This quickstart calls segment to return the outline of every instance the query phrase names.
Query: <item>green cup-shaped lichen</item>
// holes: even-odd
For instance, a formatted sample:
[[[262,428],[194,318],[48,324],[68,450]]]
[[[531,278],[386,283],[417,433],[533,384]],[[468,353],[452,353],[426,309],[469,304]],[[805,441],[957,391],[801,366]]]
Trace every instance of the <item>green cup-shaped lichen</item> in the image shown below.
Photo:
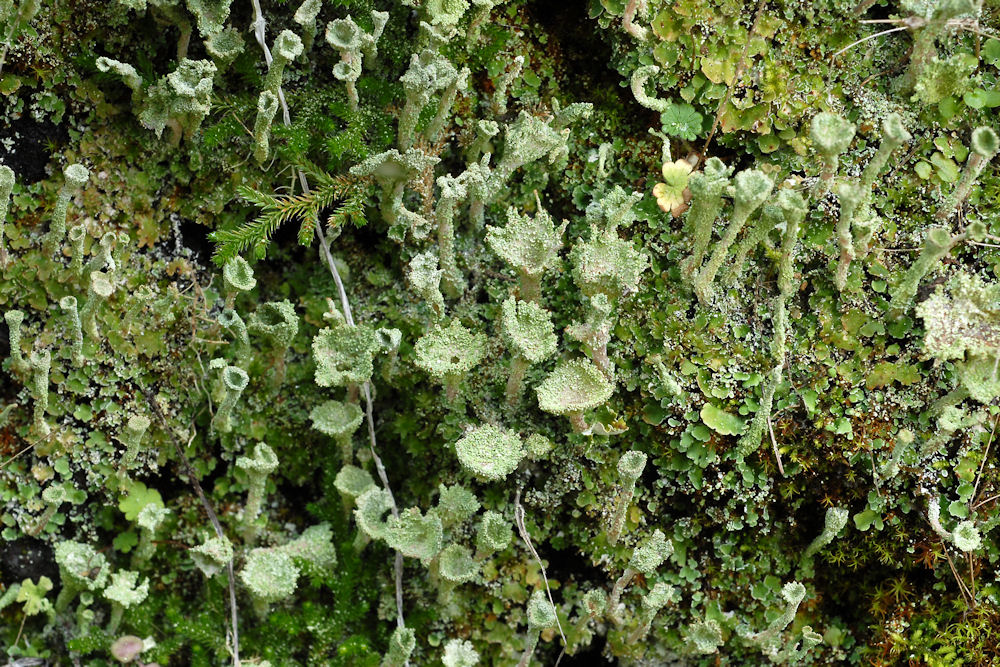
[[[550,312],[534,302],[519,300],[510,296],[502,305],[501,325],[505,340],[515,353],[530,363],[538,363],[553,355],[557,349],[558,340],[555,334]]]
[[[5,267],[7,263],[7,254],[5,238],[5,229],[6,219],[9,208],[11,194],[15,181],[15,175],[12,169],[5,165],[0,165],[0,267]]]
[[[139,584],[139,573],[134,571],[122,570],[112,574],[110,583],[103,591],[103,596],[112,603],[112,611],[107,629],[108,633],[113,635],[117,630],[126,609],[139,604],[145,600],[148,594],[149,584],[147,577]]]
[[[440,190],[435,216],[438,227],[439,264],[442,272],[441,283],[442,291],[451,298],[458,298],[465,291],[465,280],[457,264],[454,245],[454,228],[453,219],[456,205],[466,197],[468,190],[463,180],[449,175],[438,177],[437,184]]]
[[[643,452],[632,450],[622,455],[618,462],[617,467],[621,480],[621,487],[616,503],[611,525],[608,530],[608,540],[611,545],[616,544],[623,528],[626,514],[633,497],[635,484],[645,468],[647,457]]]
[[[964,552],[972,552],[979,548],[982,544],[981,536],[974,522],[966,520],[959,523],[952,532],[952,538],[953,542],[957,548]]]
[[[289,597],[296,591],[299,570],[291,556],[281,550],[268,548],[255,548],[248,553],[244,564],[239,573],[239,578],[253,598],[255,609],[260,616],[265,616],[268,605]]]
[[[457,544],[450,544],[439,553],[439,570],[441,577],[450,582],[457,583],[463,583],[472,580],[478,572],[479,565],[473,558],[471,552],[467,547]]]
[[[440,494],[436,505],[431,511],[441,518],[443,527],[447,530],[462,523],[478,511],[480,507],[479,501],[475,494],[464,486],[458,484],[450,486],[440,484],[438,488]]]
[[[443,667],[474,667],[479,663],[480,655],[475,651],[472,642],[457,639],[453,639],[448,641],[445,645],[442,661]]]
[[[608,600],[608,609],[609,617],[617,624],[621,624],[621,618],[618,607],[620,598],[625,589],[637,574],[652,575],[655,571],[673,552],[673,543],[667,540],[663,532],[657,529],[650,536],[634,549],[628,565],[621,576],[615,583]]]
[[[387,522],[386,539],[389,546],[406,556],[419,559],[426,565],[441,551],[443,540],[443,529],[440,518],[430,512],[426,515],[421,513],[419,509],[411,507],[400,512],[399,517],[390,517]]]
[[[84,246],[87,233],[86,226],[82,224],[78,224],[69,229],[68,236],[71,246],[71,256],[70,271],[76,276],[80,276],[83,270]]]
[[[343,386],[368,382],[374,370],[373,362],[374,356],[380,347],[374,328],[364,324],[353,327],[343,325],[323,329],[314,337],[312,345],[314,358],[316,362],[315,381],[320,387]]]
[[[266,488],[267,477],[277,469],[279,462],[275,453],[267,444],[260,442],[255,446],[252,457],[244,456],[237,458],[236,465],[246,473],[248,478],[248,493],[243,516],[243,520],[245,527],[244,537],[249,542],[256,538],[257,528],[256,524],[261,508]]]
[[[243,50],[245,45],[244,41],[239,31],[232,27],[227,27],[210,35],[204,42],[206,50],[213,60],[219,75],[223,73]]]
[[[288,300],[278,302],[269,302],[261,305],[250,316],[247,326],[248,332],[266,337],[278,348],[284,351],[290,344],[298,330],[299,322],[293,306]]]
[[[207,577],[215,576],[225,568],[233,561],[234,553],[232,544],[226,536],[219,537],[213,535],[198,546],[191,548],[189,552],[195,564],[203,573]]]
[[[840,115],[829,112],[821,112],[814,117],[810,126],[810,136],[816,149],[820,156],[823,166],[818,186],[821,193],[825,193],[830,187],[831,182],[837,172],[839,161],[839,155],[847,149],[853,139],[856,129],[854,125]]]
[[[890,304],[890,312],[897,314],[901,313],[907,309],[916,293],[920,280],[942,259],[948,255],[955,242],[949,230],[944,227],[934,227],[927,232],[921,252],[911,265],[894,291]]]
[[[288,300],[277,302],[270,302],[262,304],[250,316],[247,325],[247,329],[250,333],[263,336],[269,340],[274,348],[275,357],[273,378],[273,384],[279,386],[284,382],[286,365],[285,358],[287,350],[298,331],[299,320],[292,305]]]
[[[836,507],[831,507],[826,511],[824,528],[820,535],[816,537],[803,554],[803,558],[809,558],[831,542],[846,524],[849,517],[848,509]]]
[[[306,53],[311,49],[317,32],[316,20],[322,7],[322,0],[303,0],[293,15],[293,20],[301,27],[303,43],[303,52]]]
[[[404,627],[397,627],[390,638],[387,652],[380,663],[380,667],[404,667],[407,663],[416,645],[415,631],[413,629]]]
[[[248,262],[240,256],[237,256],[226,262],[223,268],[223,279],[228,289],[232,291],[247,291],[251,290],[256,286],[257,282],[254,276],[253,271]]]
[[[574,280],[583,293],[588,296],[602,294],[612,301],[634,294],[638,289],[641,277],[648,267],[650,261],[647,254],[635,248],[633,241],[620,238],[614,229],[599,231],[596,226],[591,226],[590,239],[584,242],[579,242],[574,245],[570,255],[573,263],[573,272]]]
[[[233,338],[236,358],[244,365],[249,362],[251,355],[251,348],[247,328],[243,320],[235,310],[226,307],[218,317],[218,321],[220,325],[229,331]]]
[[[532,655],[537,645],[542,630],[556,625],[557,621],[556,611],[546,594],[545,590],[535,590],[528,602],[526,613],[528,625],[528,638],[526,642],[526,647],[519,662],[517,667],[527,667],[530,663]]]
[[[443,317],[445,306],[443,296],[440,290],[440,286],[443,270],[438,268],[438,256],[430,250],[416,255],[410,261],[407,276],[409,282],[415,291],[427,304],[438,318]]]
[[[538,363],[555,354],[558,343],[551,317],[551,313],[535,302],[518,300],[512,296],[503,302],[501,324],[504,337],[513,355],[509,372],[506,393],[508,405],[515,405],[520,397],[525,373],[531,364]]]
[[[306,574],[320,576],[337,565],[337,557],[335,547],[333,543],[333,533],[328,523],[322,523],[305,529],[300,536],[276,549],[292,557],[297,566],[303,569]]]
[[[582,634],[591,621],[598,621],[605,613],[607,606],[607,596],[602,590],[594,589],[586,592],[581,601],[581,611],[578,619],[575,624],[576,631]]]
[[[456,318],[446,327],[435,327],[423,335],[415,344],[416,364],[433,378],[445,385],[448,401],[454,401],[458,393],[458,387],[463,376],[481,361],[486,352],[487,339],[485,335],[471,332]]]
[[[520,298],[529,301],[537,301],[540,296],[540,281],[544,271],[554,266],[558,258],[558,252],[562,245],[562,236],[568,223],[564,223],[557,227],[548,213],[540,205],[534,216],[519,214],[513,206],[507,210],[507,225],[503,227],[487,226],[486,241],[487,245],[510,266],[517,271],[520,277]]]
[[[155,552],[155,546],[154,539],[156,532],[170,513],[162,504],[155,502],[146,505],[138,512],[137,523],[140,528],[139,542],[133,553],[131,565],[132,569],[140,569],[148,562]]]
[[[254,156],[258,163],[263,163],[267,160],[270,150],[269,141],[271,126],[279,105],[278,97],[270,91],[265,90],[260,93],[257,104],[257,114],[255,118],[253,131],[254,143]]]
[[[363,469],[352,465],[343,465],[335,478],[334,485],[338,492],[353,504],[355,500],[369,490],[375,488],[375,483],[370,473]]]
[[[642,598],[639,616],[639,624],[633,632],[629,634],[628,640],[631,645],[643,640],[648,633],[652,622],[658,612],[669,602],[673,592],[673,587],[662,582],[657,582],[649,592]]]
[[[51,520],[61,505],[69,499],[69,495],[66,488],[63,484],[51,484],[42,491],[42,500],[46,503],[46,507],[33,528],[25,532],[29,535],[36,536],[41,533]]]
[[[83,331],[94,341],[99,341],[100,334],[97,322],[98,307],[114,292],[114,286],[108,274],[100,271],[93,271],[90,276],[87,301],[79,312]]]
[[[776,639],[779,633],[793,621],[799,605],[806,595],[806,589],[800,582],[792,581],[782,586],[781,595],[787,604],[783,612],[772,621],[764,631],[749,636],[750,641],[765,646]]]
[[[861,178],[861,186],[868,198],[875,180],[884,168],[892,152],[912,139],[912,135],[907,130],[903,124],[902,117],[896,113],[890,113],[882,121],[882,136],[878,151],[865,168]]]
[[[485,511],[477,530],[476,544],[477,548],[477,558],[483,558],[495,552],[505,550],[514,536],[509,522],[500,513],[493,511]]]
[[[34,431],[42,437],[49,435],[50,429],[45,419],[45,414],[48,408],[48,396],[49,374],[51,363],[51,355],[48,349],[33,351],[29,357],[29,365],[32,371],[31,386],[32,395],[34,400]]]
[[[362,41],[362,30],[354,21],[350,16],[343,19],[336,19],[328,23],[325,34],[325,38],[328,43],[335,48],[342,51],[355,51],[360,49]]]
[[[222,379],[225,390],[225,394],[213,421],[213,425],[221,433],[229,433],[232,429],[232,412],[238,400],[249,383],[249,377],[246,372],[236,366],[226,366],[222,371]]]
[[[575,431],[582,433],[588,429],[583,416],[584,412],[604,404],[612,395],[614,387],[595,365],[586,359],[576,359],[571,361],[562,361],[556,367],[536,389],[540,409],[549,413],[569,417]]]
[[[718,648],[724,644],[721,628],[717,621],[711,619],[694,623],[688,629],[687,640],[692,649],[695,654],[704,655],[712,654],[718,652]]]
[[[73,541],[64,541],[57,544],[54,551],[55,560],[59,568],[62,588],[55,604],[55,611],[60,612],[65,610],[71,601],[81,592],[98,590],[104,588],[109,574],[109,567],[105,556],[88,545]]]
[[[134,462],[139,450],[143,437],[152,421],[146,416],[138,414],[134,414],[130,416],[120,437],[121,440],[126,447],[122,460],[123,467],[130,468]]]
[[[354,513],[359,529],[371,539],[386,539],[389,530],[389,526],[386,519],[386,514],[392,510],[393,502],[391,494],[384,489],[373,486],[359,496],[356,503],[357,506]]]
[[[50,221],[50,229],[43,239],[43,251],[48,255],[54,254],[65,236],[66,228],[66,219],[69,204],[74,192],[80,189],[87,181],[90,173],[88,169],[81,164],[70,164],[64,170],[65,181],[57,196],[57,200]]]
[[[71,358],[74,364],[79,365],[83,363],[83,354],[82,350],[83,342],[82,326],[77,307],[77,301],[75,297],[70,295],[60,299],[59,303],[60,307],[67,315],[69,332],[71,339]]]
[[[840,212],[836,230],[840,253],[837,271],[835,277],[835,285],[839,291],[843,291],[846,285],[850,264],[856,257],[852,225],[856,210],[865,197],[865,192],[861,186],[849,183],[843,183],[836,189],[840,203]]]
[[[475,428],[466,433],[455,445],[456,453],[463,466],[478,477],[493,481],[499,481],[504,479],[515,470],[526,454],[521,438],[516,432],[487,424]]]
[[[14,309],[5,311],[4,318],[8,328],[8,339],[10,351],[11,366],[11,370],[18,374],[22,374],[27,373],[30,367],[24,357],[20,346],[21,340],[21,328],[24,318],[24,313],[19,310]]]
[[[972,134],[971,141],[971,152],[962,173],[960,180],[952,193],[936,214],[936,218],[940,223],[948,220],[956,209],[966,200],[972,187],[982,172],[1000,149],[1000,138],[992,128],[983,126],[975,129]]]
[[[727,167],[717,157],[711,157],[705,163],[702,172],[696,172],[689,177],[688,187],[692,195],[691,205],[686,217],[686,226],[693,239],[692,252],[681,264],[682,276],[689,281],[701,267],[706,252],[711,241],[713,224],[721,212],[723,204],[723,196],[729,183],[732,167]]]
[[[343,465],[352,463],[353,457],[352,436],[363,420],[364,414],[358,405],[331,400],[323,403],[313,408],[309,416],[314,428],[327,435],[331,436],[340,448]]]
[[[707,305],[711,300],[714,291],[713,284],[717,273],[721,267],[731,246],[750,215],[763,204],[771,192],[774,183],[762,171],[751,169],[742,171],[735,176],[733,212],[730,221],[722,238],[714,249],[708,261],[695,278],[694,284],[697,297],[703,305]]]
[[[264,81],[264,89],[277,96],[282,83],[283,74],[286,64],[299,56],[302,52],[303,47],[301,39],[293,32],[289,30],[284,30],[276,37],[272,50],[273,59]]]

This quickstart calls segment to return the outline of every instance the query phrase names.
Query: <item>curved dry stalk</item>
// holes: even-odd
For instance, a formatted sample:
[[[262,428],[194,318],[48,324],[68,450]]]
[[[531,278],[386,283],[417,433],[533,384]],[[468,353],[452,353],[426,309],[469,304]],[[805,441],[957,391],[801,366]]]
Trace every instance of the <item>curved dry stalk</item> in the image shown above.
[[[390,487],[384,466],[376,451],[376,441],[374,429],[370,380],[361,385],[366,403],[365,415],[368,429],[370,448],[379,478],[391,501],[391,512],[394,517],[398,517],[398,508]],[[321,252],[337,287],[346,322],[350,327],[355,325],[348,297],[340,275],[329,249],[321,224],[317,224],[314,229],[320,244]],[[272,57],[266,42],[266,22],[262,13],[259,0],[252,0],[254,12],[254,20],[252,24],[256,40],[262,49],[267,67],[271,65]],[[397,549],[394,564],[395,594],[397,609],[397,626],[404,627],[405,623],[403,612],[402,581],[403,556]],[[283,122],[286,126],[291,124],[289,109],[280,84],[278,90],[278,98],[282,113]],[[299,169],[294,169],[304,192],[308,193],[310,189],[304,172]]]
[[[908,29],[907,25],[886,30],[876,33],[855,41],[842,49],[836,52],[831,56],[831,60],[857,45],[869,40],[888,34]]]

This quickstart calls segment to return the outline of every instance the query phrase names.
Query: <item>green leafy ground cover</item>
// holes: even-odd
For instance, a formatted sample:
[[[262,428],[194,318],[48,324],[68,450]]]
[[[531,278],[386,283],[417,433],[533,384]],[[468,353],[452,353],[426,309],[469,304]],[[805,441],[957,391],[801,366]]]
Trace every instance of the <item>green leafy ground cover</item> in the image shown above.
[[[11,664],[299,665],[761,664],[994,665],[1000,652],[997,429],[1000,389],[1000,176],[998,171],[1000,7],[991,0],[837,2],[425,0],[420,1],[0,0],[0,570],[0,645]]]

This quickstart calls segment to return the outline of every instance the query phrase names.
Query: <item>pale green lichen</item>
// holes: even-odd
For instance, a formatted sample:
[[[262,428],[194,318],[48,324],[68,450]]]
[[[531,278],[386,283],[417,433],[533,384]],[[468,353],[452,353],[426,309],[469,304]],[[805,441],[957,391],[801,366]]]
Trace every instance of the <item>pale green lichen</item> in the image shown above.
[[[322,329],[314,338],[312,344],[313,355],[316,362],[315,379],[316,384],[322,387],[339,386],[362,383],[369,380],[374,370],[373,359],[379,347],[374,328],[364,324],[352,327],[342,324],[334,327]]]
[[[456,454],[464,467],[479,477],[487,480],[498,481],[504,479],[515,470],[526,454],[521,437],[515,432],[492,425],[486,424],[475,428],[466,433],[455,445]]]
[[[473,667],[479,663],[480,656],[474,649],[473,645],[469,642],[458,639],[453,639],[446,642],[442,662],[445,667]]]
[[[589,361],[585,359],[560,362],[556,367],[536,389],[540,409],[549,413],[569,417],[576,432],[583,432],[588,429],[582,413],[604,404],[613,395],[614,387],[603,374]]]
[[[477,558],[484,558],[495,552],[505,550],[512,540],[513,534],[510,524],[500,513],[491,510],[485,512],[477,529],[476,543],[477,547]]]
[[[255,607],[259,613],[265,613],[268,605],[289,597],[296,591],[299,570],[291,556],[279,550],[266,548],[256,548],[249,552],[238,576],[255,601]]]
[[[385,539],[389,546],[406,556],[419,559],[426,565],[441,551],[443,544],[443,528],[440,518],[432,513],[422,514],[419,509],[412,507],[401,511],[398,517],[394,516],[389,517],[386,523]]]
[[[48,255],[55,254],[65,235],[66,229],[66,222],[68,207],[73,194],[82,187],[88,180],[91,172],[81,164],[70,164],[64,170],[64,185],[59,191],[50,222],[50,229],[43,239],[43,251]]]
[[[507,224],[503,227],[487,226],[486,241],[491,250],[517,271],[520,277],[520,299],[536,302],[540,296],[540,284],[543,273],[554,266],[558,256],[557,254],[562,245],[562,237],[568,223],[564,222],[561,226],[557,227],[548,213],[539,205],[534,216],[519,214],[513,206],[507,210]]]
[[[502,305],[501,328],[506,342],[513,353],[508,378],[506,394],[509,405],[514,405],[520,397],[525,373],[531,364],[536,364],[555,354],[558,343],[550,313],[535,302],[518,300],[513,296],[506,299]]]
[[[471,551],[465,546],[453,543],[448,545],[439,554],[439,570],[441,575],[445,580],[455,583],[465,583],[475,578],[479,568],[478,564],[472,557]]]
[[[309,416],[314,429],[332,437],[340,449],[342,462],[348,465],[353,459],[352,436],[362,422],[364,415],[359,406],[353,403],[344,403],[337,401],[327,401],[313,408]]]
[[[415,363],[435,380],[444,384],[448,401],[453,401],[457,398],[459,385],[463,376],[481,361],[486,352],[487,339],[484,334],[470,332],[457,318],[451,321],[448,326],[438,326],[428,331],[418,339],[414,347],[416,355]]]
[[[822,194],[829,190],[837,173],[839,165],[839,157],[849,146],[855,135],[856,126],[838,114],[830,112],[821,112],[812,119],[810,126],[810,137],[817,152],[822,162],[822,169],[817,186],[817,193]]]
[[[248,493],[243,512],[244,533],[244,540],[248,543],[252,543],[255,539],[259,528],[257,520],[260,514],[266,488],[267,477],[278,468],[279,462],[275,453],[266,443],[260,442],[255,445],[252,456],[242,456],[237,458],[235,465],[246,473],[248,480]]]
[[[249,376],[244,370],[234,366],[225,366],[221,371],[221,377],[224,389],[224,397],[213,420],[213,427],[221,433],[229,433],[232,429],[232,415],[237,402],[249,383]]]

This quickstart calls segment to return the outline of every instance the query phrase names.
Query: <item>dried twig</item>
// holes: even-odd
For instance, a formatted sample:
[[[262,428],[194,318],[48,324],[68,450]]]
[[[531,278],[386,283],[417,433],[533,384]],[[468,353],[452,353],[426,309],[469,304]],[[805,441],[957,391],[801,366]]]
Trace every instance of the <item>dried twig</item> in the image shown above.
[[[521,490],[520,488],[516,491],[515,500],[515,512],[514,510],[515,523],[520,536],[524,541],[533,557],[538,564],[542,575],[549,601],[555,613],[556,608],[549,584],[547,574],[544,566],[539,556],[532,543],[524,522],[525,515],[525,511],[520,502]],[[558,617],[558,613],[556,613],[556,624],[565,647],[569,646]]]
[[[390,498],[392,515],[398,518],[398,508],[394,499],[383,464],[376,451],[376,441],[374,428],[370,381],[366,381],[362,387],[366,403],[365,415],[369,434],[369,444],[380,480]],[[314,229],[324,258],[337,287],[345,319],[349,326],[355,326],[350,304],[340,275],[329,249],[321,224],[317,224]],[[253,25],[255,37],[264,54],[265,63],[270,67],[272,59],[266,40],[266,23],[258,0],[252,0],[254,15]],[[403,556],[397,549],[394,565],[395,593],[397,608],[397,627],[405,627],[402,592],[402,578]],[[283,122],[286,126],[291,125],[290,112],[280,85],[278,91],[278,98],[282,110]],[[303,192],[308,193],[310,189],[305,173],[300,169],[295,169]]]
[[[942,539],[943,550],[950,568],[955,579],[959,586],[960,592],[967,606],[973,608],[975,607],[975,599],[964,582],[959,575],[950,556],[947,545]]]
[[[785,473],[783,467],[779,449],[774,434],[773,427],[770,414],[768,415],[767,422],[770,438],[779,472],[783,477]]]
[[[998,414],[997,418],[995,418],[988,442],[984,452],[982,460],[976,475],[970,508],[974,504],[978,494],[978,488],[980,483],[983,470],[993,441],[997,426],[998,421],[1000,421],[1000,414]]]

